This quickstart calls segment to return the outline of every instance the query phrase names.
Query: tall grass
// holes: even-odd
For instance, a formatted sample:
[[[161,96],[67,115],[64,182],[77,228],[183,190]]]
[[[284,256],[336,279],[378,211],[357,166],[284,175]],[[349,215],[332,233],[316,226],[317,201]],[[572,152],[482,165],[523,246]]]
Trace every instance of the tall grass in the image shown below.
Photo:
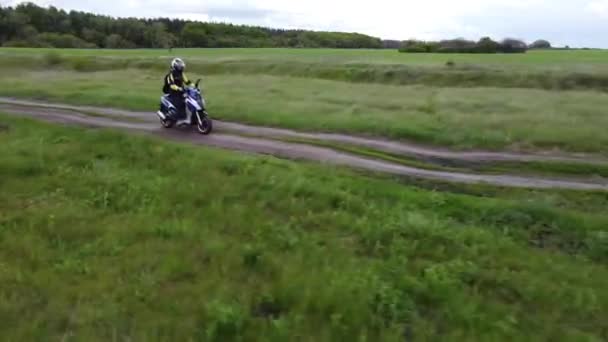
[[[321,58],[317,60],[301,59],[247,59],[245,54],[242,58],[234,59],[229,58],[208,60],[195,58],[187,63],[191,72],[213,75],[239,74],[252,75],[272,75],[313,78],[360,83],[372,83],[402,85],[422,85],[444,87],[489,87],[512,88],[535,88],[551,90],[590,90],[603,91],[608,90],[608,68],[602,69],[578,70],[575,64],[573,68],[564,67],[541,69],[524,67],[520,68],[478,64],[459,63],[452,60],[449,66],[442,64],[434,66],[422,66],[408,63],[388,64],[361,61],[352,63],[338,62],[328,63]],[[31,68],[45,69],[49,67],[80,71],[93,71],[116,70],[130,68],[161,71],[166,69],[166,61],[158,58],[128,56],[124,58],[109,56],[67,55],[52,51],[41,58],[35,54],[29,55],[0,54],[0,65],[8,66],[12,65],[27,66]]]
[[[465,149],[478,148],[488,149],[541,150],[556,149],[581,152],[607,153],[608,136],[603,133],[608,120],[602,109],[608,107],[608,94],[593,92],[553,92],[534,89],[466,88],[441,88],[417,86],[394,86],[375,84],[358,84],[302,78],[255,75],[202,75],[204,89],[212,116],[221,119],[296,129],[351,133],[401,139]],[[6,71],[0,81],[0,95],[28,97],[80,104],[120,107],[153,112],[158,103],[164,71],[145,71],[134,69],[88,73],[61,70],[35,71],[16,67]],[[198,78],[201,74],[191,71],[190,78]]]
[[[139,58],[164,59],[173,56],[180,56],[190,60],[220,61],[239,60],[316,62],[335,64],[405,64],[415,66],[444,66],[447,58],[460,65],[476,65],[506,68],[531,68],[543,70],[562,67],[566,69],[605,71],[608,66],[607,58],[608,50],[539,50],[529,51],[525,54],[451,54],[447,56],[443,54],[403,54],[393,50],[339,49],[304,49],[262,48],[258,49],[244,48],[217,49],[211,48],[195,49],[173,49],[169,51],[165,49],[124,49],[120,50],[104,49],[56,49],[0,48],[0,55],[26,56],[41,55],[50,52],[56,52],[66,57],[109,57],[122,59],[129,58]]]
[[[431,191],[331,168],[180,145],[99,130],[76,130],[0,116],[0,207],[0,340],[70,339],[83,340],[396,340],[594,340],[607,339],[608,285],[608,247],[605,229],[608,219],[604,211],[578,211],[576,197],[554,206],[558,192],[524,192],[510,200]]]

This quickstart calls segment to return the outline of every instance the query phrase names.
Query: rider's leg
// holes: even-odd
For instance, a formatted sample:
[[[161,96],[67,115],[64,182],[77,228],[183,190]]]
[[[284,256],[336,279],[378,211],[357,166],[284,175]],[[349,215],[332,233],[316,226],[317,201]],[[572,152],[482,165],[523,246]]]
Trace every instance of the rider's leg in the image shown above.
[[[161,96],[159,104],[159,112],[163,114],[163,115],[167,115],[169,111],[169,109],[166,103],[166,95],[162,96]]]
[[[175,118],[173,119],[178,120],[184,120],[185,116],[185,102],[181,93],[176,92],[171,94],[169,99],[175,108],[177,112]]]
[[[185,100],[181,94],[177,95],[179,96],[176,96],[175,102],[173,102],[176,107],[178,114],[178,119],[177,124],[180,125],[185,125],[189,124],[186,111],[186,105]]]

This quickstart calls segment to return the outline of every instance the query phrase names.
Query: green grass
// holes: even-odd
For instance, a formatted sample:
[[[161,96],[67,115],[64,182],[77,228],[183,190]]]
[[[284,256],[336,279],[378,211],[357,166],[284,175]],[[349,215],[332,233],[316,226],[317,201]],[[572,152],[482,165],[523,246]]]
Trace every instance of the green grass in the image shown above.
[[[430,170],[453,172],[469,172],[491,174],[512,174],[554,177],[587,177],[592,176],[608,178],[608,164],[594,164],[559,162],[477,162],[430,159],[418,158],[395,154],[364,147],[341,143],[329,142],[314,139],[292,138],[271,138],[270,139],[287,142],[304,144],[325,147],[359,156],[396,163],[406,166]],[[250,135],[255,138],[260,136]]]
[[[491,174],[513,174],[554,177],[586,177],[590,176],[608,178],[608,164],[594,164],[558,162],[473,162],[411,157],[344,143],[329,142],[317,139],[291,138],[251,135],[253,134],[238,134],[247,137],[270,139],[285,142],[318,146],[327,148],[373,159],[386,161],[416,168],[452,172],[467,172]],[[91,110],[78,111],[74,110],[74,113],[83,114],[94,117],[117,118],[116,116],[98,113]],[[132,122],[142,122],[146,120],[129,117],[120,118],[120,120]],[[45,108],[45,104],[32,104],[33,107]]]
[[[421,66],[445,66],[446,60],[451,60],[458,64],[486,65],[499,67],[510,66],[517,66],[538,67],[542,69],[551,68],[574,67],[580,70],[601,69],[608,72],[608,50],[573,50],[569,51],[557,50],[546,50],[530,51],[525,54],[411,54],[399,53],[395,50],[297,49],[248,49],[244,48],[228,49],[174,49],[170,52],[166,50],[143,49],[127,50],[116,50],[94,49],[89,50],[69,49],[44,49],[0,48],[0,55],[21,56],[42,55],[50,52],[54,52],[66,57],[103,57],[126,58],[168,58],[172,56],[181,56],[189,60],[218,61],[228,61],[251,60],[265,61],[316,62],[344,64],[403,64]]]
[[[396,340],[411,337],[417,340],[603,340],[608,339],[608,271],[605,266],[608,261],[607,216],[597,196],[597,211],[577,208],[591,194],[517,190],[507,199],[439,192],[365,176],[347,170],[188,146],[101,130],[77,130],[0,115],[0,340],[7,341],[72,339],[81,340]]]
[[[586,177],[593,176],[597,177],[608,178],[608,164],[599,165],[595,165],[579,163],[553,162],[545,162],[547,163],[537,162],[522,163],[512,162],[503,162],[499,163],[475,165],[471,168],[472,170],[487,173],[501,173],[529,175],[533,174],[537,175],[552,176],[559,176]]]
[[[508,149],[513,150],[557,149],[569,151],[605,153],[608,138],[603,129],[608,126],[608,116],[604,115],[603,108],[608,108],[608,94],[595,92],[569,91],[556,92],[533,89],[467,88],[443,88],[420,86],[395,86],[375,84],[357,84],[313,79],[256,75],[213,75],[204,78],[204,84],[212,115],[217,118],[255,124],[310,130],[351,133],[395,138],[460,148]],[[26,71],[17,69],[6,72],[0,82],[0,95],[30,97],[70,103],[120,107],[152,111],[156,109],[161,86],[162,72],[131,70],[110,71],[86,73],[70,71]]]
[[[416,55],[402,54],[392,51],[370,50],[317,50],[259,49],[177,50],[172,52],[157,50],[59,50],[37,49],[0,49],[0,64],[4,66],[38,69],[59,68],[82,71],[96,71],[134,68],[164,71],[172,55],[184,53],[187,57],[189,70],[208,75],[244,74],[251,75],[271,75],[313,78],[361,83],[372,83],[406,85],[416,84],[445,87],[474,87],[478,86],[508,88],[536,88],[552,90],[590,89],[604,91],[608,90],[608,68],[605,59],[606,51],[559,51],[533,52],[523,55],[478,55],[456,54]],[[447,61],[452,62],[453,67],[446,67]]]

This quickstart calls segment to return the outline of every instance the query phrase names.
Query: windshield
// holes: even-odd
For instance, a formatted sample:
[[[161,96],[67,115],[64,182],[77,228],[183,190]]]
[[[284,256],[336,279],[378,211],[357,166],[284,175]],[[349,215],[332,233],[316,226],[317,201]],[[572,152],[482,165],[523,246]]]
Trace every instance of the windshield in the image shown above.
[[[193,87],[190,87],[186,88],[187,95],[194,98],[197,99],[201,96],[200,95],[197,89]]]

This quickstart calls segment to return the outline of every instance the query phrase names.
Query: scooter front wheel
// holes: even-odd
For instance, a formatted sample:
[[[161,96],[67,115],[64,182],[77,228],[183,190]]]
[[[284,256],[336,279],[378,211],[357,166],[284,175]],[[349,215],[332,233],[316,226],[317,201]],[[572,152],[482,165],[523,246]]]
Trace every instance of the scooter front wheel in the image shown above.
[[[197,129],[200,134],[206,135],[210,134],[213,128],[213,123],[211,119],[206,112],[204,112],[199,116],[201,120],[197,120]]]

